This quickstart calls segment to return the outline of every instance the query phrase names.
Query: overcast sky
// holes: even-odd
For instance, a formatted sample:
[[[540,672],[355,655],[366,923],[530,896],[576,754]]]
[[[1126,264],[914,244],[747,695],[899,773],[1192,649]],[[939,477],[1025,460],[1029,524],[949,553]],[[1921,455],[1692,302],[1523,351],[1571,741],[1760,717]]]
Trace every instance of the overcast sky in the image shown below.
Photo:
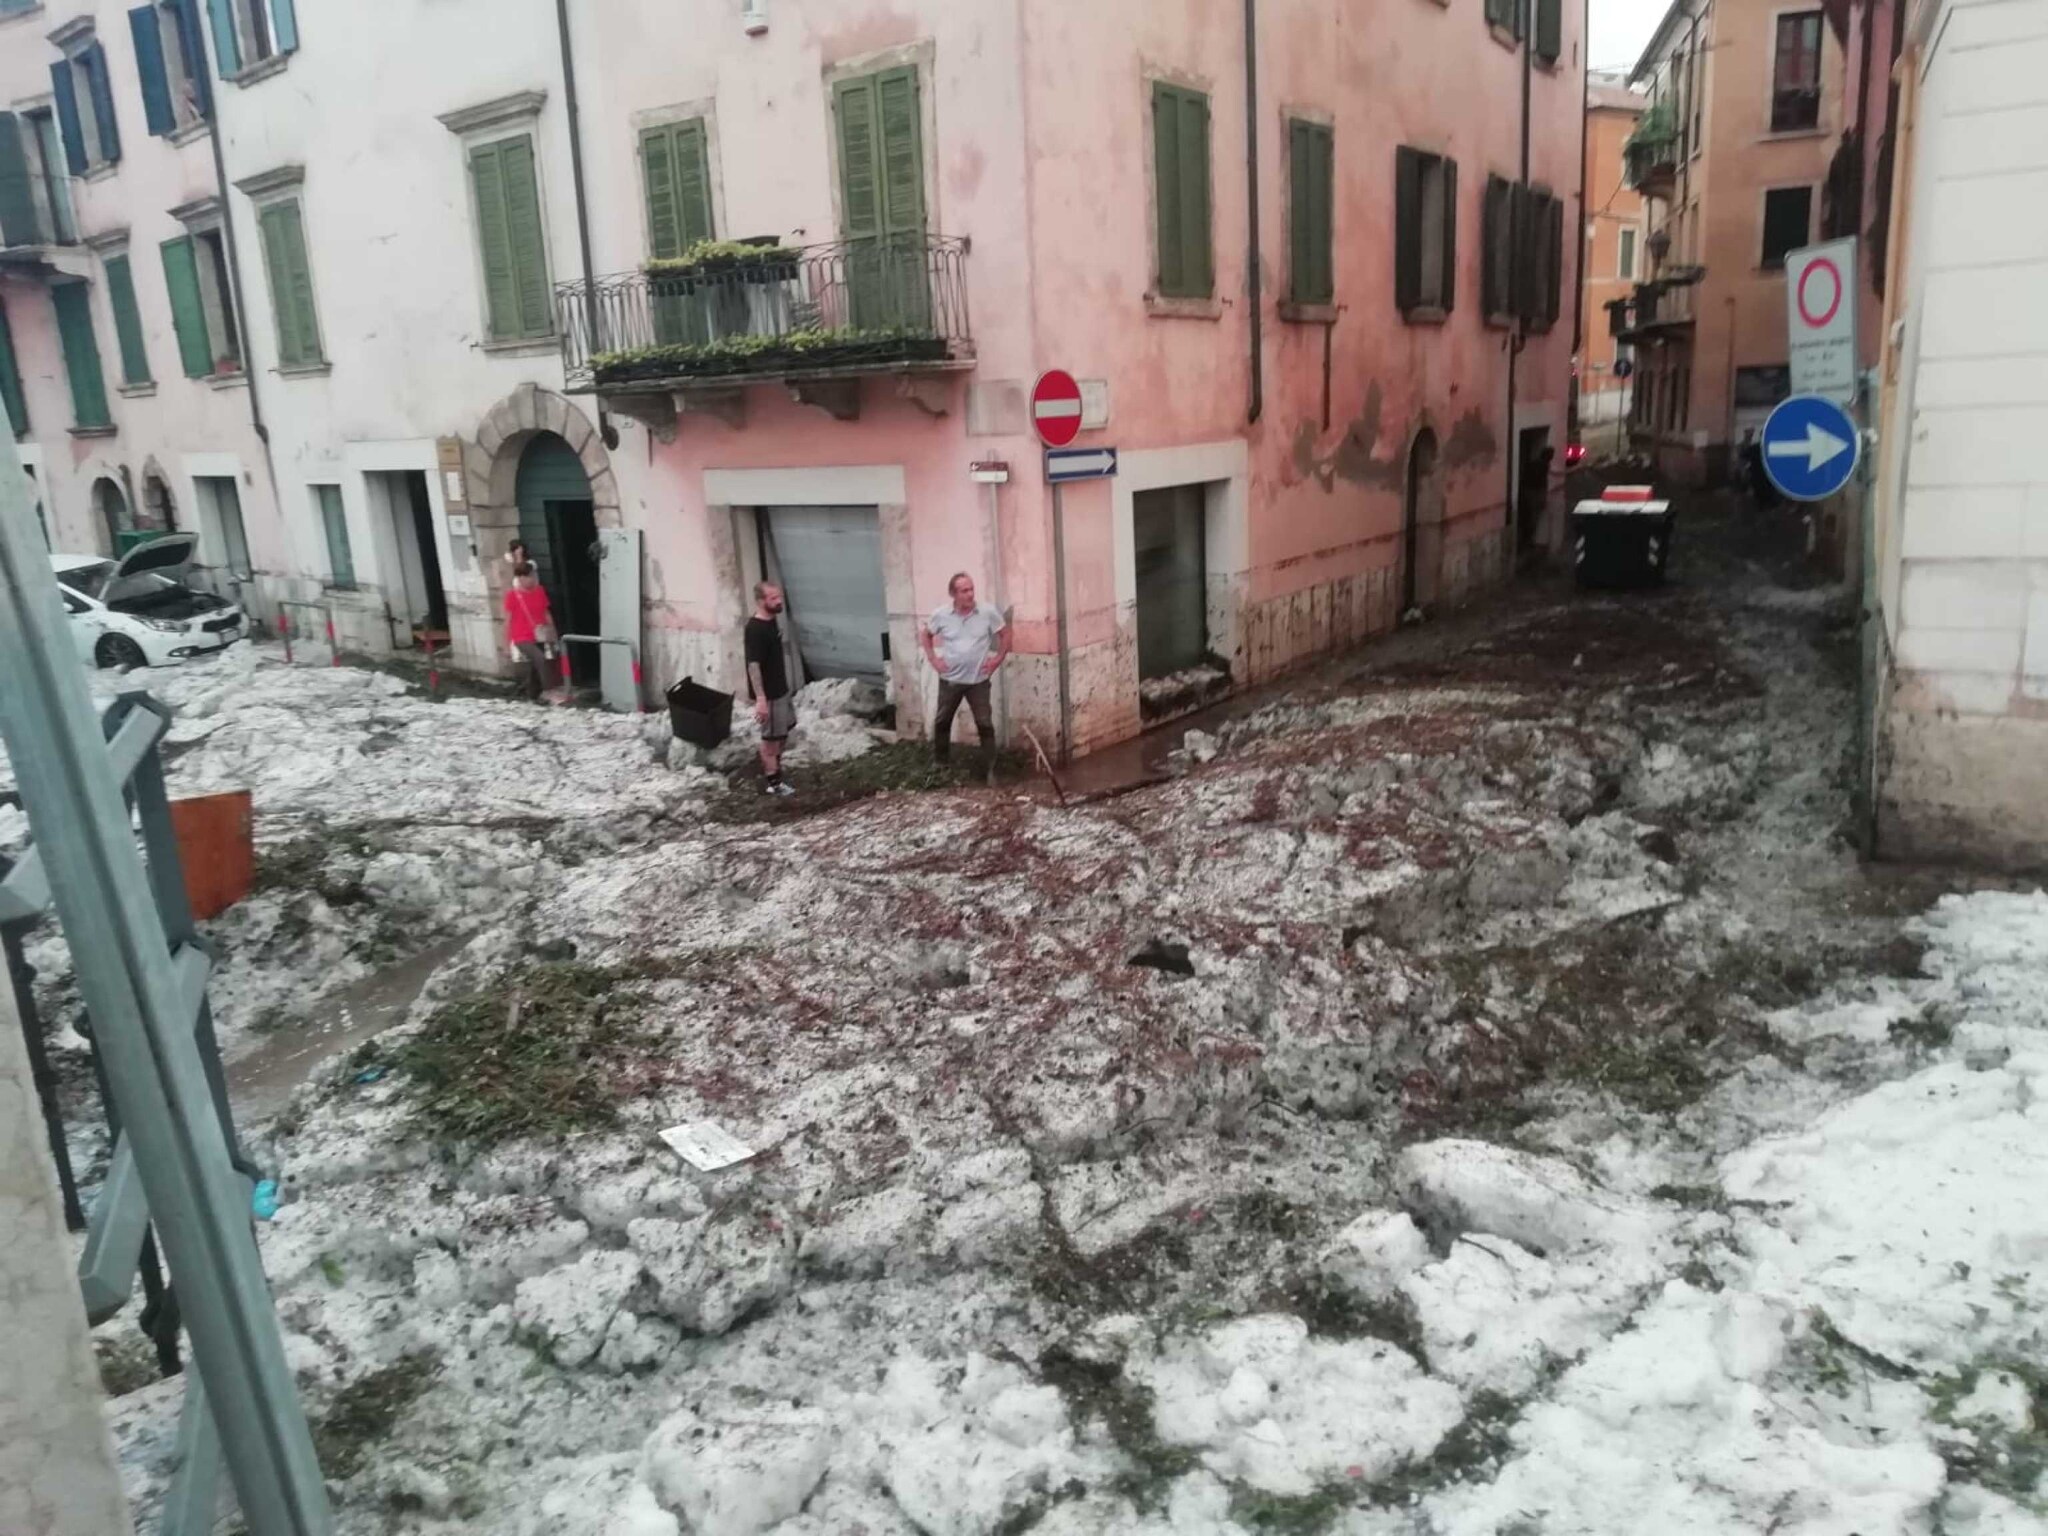
[[[1588,61],[1593,68],[1623,68],[1635,63],[1669,4],[1669,0],[1590,0],[1590,39]]]

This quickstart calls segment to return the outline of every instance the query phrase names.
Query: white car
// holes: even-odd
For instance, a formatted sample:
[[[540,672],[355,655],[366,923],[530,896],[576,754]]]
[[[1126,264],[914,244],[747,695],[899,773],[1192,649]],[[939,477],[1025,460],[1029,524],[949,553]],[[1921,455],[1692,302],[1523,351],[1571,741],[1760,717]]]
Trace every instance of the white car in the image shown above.
[[[196,534],[170,534],[137,546],[117,561],[96,555],[52,554],[51,558],[81,660],[103,668],[158,666],[220,651],[247,635],[246,618],[240,607],[183,583],[198,543]]]

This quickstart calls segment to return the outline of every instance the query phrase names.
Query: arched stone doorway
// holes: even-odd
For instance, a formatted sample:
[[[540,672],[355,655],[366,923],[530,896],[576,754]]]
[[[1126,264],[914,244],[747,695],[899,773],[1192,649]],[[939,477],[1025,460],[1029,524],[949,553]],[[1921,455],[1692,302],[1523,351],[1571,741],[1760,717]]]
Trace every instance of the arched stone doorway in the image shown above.
[[[120,546],[120,535],[134,526],[128,500],[119,483],[108,475],[95,479],[91,492],[92,504],[98,526],[105,531],[107,553],[117,554]]]
[[[524,538],[538,563],[560,628],[570,633],[598,632],[598,564],[591,549],[596,529],[622,527],[618,489],[604,442],[592,420],[569,399],[531,384],[522,386],[487,414],[465,466],[470,512],[482,552],[490,618],[495,625],[510,574],[503,556],[513,538]],[[577,676],[596,674],[597,657],[579,654],[592,648],[574,647],[571,660]]]
[[[1411,612],[1436,600],[1442,553],[1443,492],[1435,433],[1426,427],[1417,433],[1408,455],[1404,502],[1401,617]]]
[[[589,478],[580,459],[560,435],[544,431],[531,434],[521,454],[515,482],[515,499],[518,510],[518,535],[525,543],[561,632],[588,635],[600,632],[600,576],[595,550],[597,528]],[[596,677],[599,658],[586,646],[572,646],[570,657],[573,677],[580,683]]]

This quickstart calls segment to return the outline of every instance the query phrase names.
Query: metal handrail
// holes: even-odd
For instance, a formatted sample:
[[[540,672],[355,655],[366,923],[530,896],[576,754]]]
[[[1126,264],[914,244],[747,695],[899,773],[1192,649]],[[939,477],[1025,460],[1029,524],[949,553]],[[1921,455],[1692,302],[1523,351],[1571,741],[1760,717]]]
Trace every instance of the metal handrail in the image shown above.
[[[802,372],[964,356],[971,346],[964,239],[910,234],[790,248],[773,248],[689,270],[662,268],[563,282],[556,286],[557,325],[567,383],[573,389],[628,385],[638,379],[743,377],[764,372]]]

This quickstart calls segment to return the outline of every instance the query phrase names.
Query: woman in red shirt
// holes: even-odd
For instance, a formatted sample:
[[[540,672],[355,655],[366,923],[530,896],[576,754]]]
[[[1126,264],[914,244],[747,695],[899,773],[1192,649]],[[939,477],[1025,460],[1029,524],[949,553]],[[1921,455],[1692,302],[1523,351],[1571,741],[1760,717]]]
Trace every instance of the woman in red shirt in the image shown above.
[[[512,587],[506,591],[504,603],[508,646],[527,700],[538,702],[548,687],[547,662],[552,657],[555,634],[547,594],[539,585],[533,564],[523,561],[514,567]]]

